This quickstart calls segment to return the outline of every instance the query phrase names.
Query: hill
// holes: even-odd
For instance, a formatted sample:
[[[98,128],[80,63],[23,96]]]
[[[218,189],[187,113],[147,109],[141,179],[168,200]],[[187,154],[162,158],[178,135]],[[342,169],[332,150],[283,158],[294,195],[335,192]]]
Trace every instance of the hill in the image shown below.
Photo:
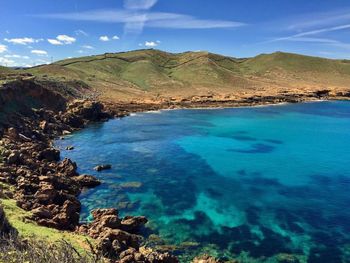
[[[83,57],[64,60],[48,65],[44,65],[26,70],[40,78],[63,81],[82,81],[94,89],[101,98],[112,100],[124,100],[155,97],[182,98],[193,96],[238,96],[256,94],[274,95],[283,92],[305,92],[317,89],[344,90],[350,88],[350,60],[336,60],[286,53],[280,52],[259,55],[252,58],[239,59],[205,52],[188,52],[176,54],[150,49]]]

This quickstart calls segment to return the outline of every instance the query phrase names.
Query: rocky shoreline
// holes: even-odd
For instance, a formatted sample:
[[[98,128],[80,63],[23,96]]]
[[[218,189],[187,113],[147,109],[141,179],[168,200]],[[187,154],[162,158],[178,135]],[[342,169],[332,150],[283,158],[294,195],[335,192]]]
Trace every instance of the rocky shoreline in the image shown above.
[[[79,217],[81,206],[78,196],[83,188],[96,186],[100,183],[96,178],[90,175],[78,175],[77,170],[77,165],[70,159],[61,160],[59,151],[52,146],[53,139],[66,135],[83,128],[90,123],[105,121],[112,118],[118,118],[126,116],[133,112],[180,108],[202,108],[225,107],[252,106],[283,103],[293,103],[326,99],[348,99],[350,94],[331,94],[327,91],[318,91],[309,94],[299,94],[261,97],[257,96],[232,100],[218,100],[214,98],[198,98],[184,99],[180,101],[160,101],[153,103],[105,103],[89,100],[74,100],[68,99],[58,94],[54,94],[60,104],[50,109],[45,108],[25,107],[19,111],[15,111],[8,115],[0,127],[0,148],[4,159],[0,166],[0,182],[13,187],[16,191],[0,190],[0,198],[8,198],[15,199],[18,206],[32,213],[31,219],[43,226],[85,234],[97,240],[97,249],[106,257],[116,262],[178,262],[177,258],[167,253],[156,252],[141,246],[142,238],[139,234],[139,229],[148,221],[143,216],[119,218],[117,209],[99,209],[92,212],[94,220],[91,224],[80,224]],[[42,89],[39,93],[49,96],[54,95],[49,91]],[[215,262],[211,257],[197,262]],[[5,95],[0,103],[7,103]],[[0,234],[3,230],[0,223]],[[9,229],[8,222],[5,229]],[[1,212],[0,217],[5,218]]]

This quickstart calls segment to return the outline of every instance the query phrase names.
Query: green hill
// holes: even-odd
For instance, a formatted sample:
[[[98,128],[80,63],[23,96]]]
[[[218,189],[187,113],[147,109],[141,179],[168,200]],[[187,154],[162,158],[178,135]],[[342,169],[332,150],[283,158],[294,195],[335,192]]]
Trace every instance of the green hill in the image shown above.
[[[65,81],[78,80],[83,81],[93,88],[103,97],[111,99],[126,99],[152,96],[181,97],[210,94],[224,94],[267,92],[275,93],[284,90],[327,88],[350,88],[350,60],[335,60],[278,52],[270,54],[263,54],[252,58],[240,59],[204,52],[188,52],[176,54],[151,49],[117,53],[109,53],[100,55],[76,58],[59,61],[50,65],[44,65],[26,70],[38,77]]]

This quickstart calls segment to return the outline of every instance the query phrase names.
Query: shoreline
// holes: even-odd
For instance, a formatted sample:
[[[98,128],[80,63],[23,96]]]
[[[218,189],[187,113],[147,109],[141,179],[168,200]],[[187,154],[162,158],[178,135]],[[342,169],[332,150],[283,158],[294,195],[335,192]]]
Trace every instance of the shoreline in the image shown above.
[[[340,99],[330,100],[324,99],[321,99],[317,100],[307,100],[295,103],[293,102],[282,102],[267,104],[260,104],[241,106],[226,106],[228,107],[222,106],[218,106],[210,107],[212,106],[205,107],[207,106],[201,107],[190,107],[168,108],[164,108],[157,110],[152,110],[141,112],[136,112],[130,113],[129,117],[130,116],[134,116],[138,114],[139,113],[161,113],[161,111],[185,110],[215,110],[228,109],[249,108],[267,107],[274,106],[280,106],[292,104],[309,103],[327,102],[338,101],[350,101],[348,100]]]
[[[306,103],[343,100],[349,100],[349,97],[333,97],[329,98],[309,97],[299,97],[297,101],[288,97],[275,100],[270,97],[264,97],[259,100],[249,101],[244,100],[238,101],[211,101],[188,103],[168,103],[150,104],[142,103],[138,104],[128,103],[116,103],[94,102],[104,106],[104,112],[102,107],[98,106],[100,118],[91,118],[91,120],[82,114],[82,119],[85,124],[78,127],[72,127],[76,125],[67,125],[59,122],[47,123],[40,119],[39,120],[33,119],[30,125],[39,126],[42,130],[44,141],[32,141],[33,147],[34,148],[43,143],[47,145],[40,148],[37,157],[50,148],[51,152],[47,152],[48,156],[39,162],[38,166],[44,168],[52,162],[59,167],[54,169],[63,169],[66,177],[71,181],[68,182],[79,188],[81,190],[73,189],[69,185],[64,185],[75,197],[78,201],[80,192],[86,186],[98,185],[97,178],[84,177],[80,183],[75,180],[81,175],[76,173],[77,168],[74,161],[57,158],[57,154],[52,147],[55,140],[61,138],[66,132],[66,128],[70,129],[69,133],[84,129],[89,123],[93,123],[107,121],[113,119],[126,117],[142,112],[156,113],[165,110],[179,110],[218,109],[256,107],[262,107],[275,106],[292,103]],[[16,168],[25,165],[25,157],[21,157],[21,151],[22,145],[29,144],[30,137],[25,135],[15,130],[8,129],[3,138],[8,139],[9,145],[14,144],[17,150],[13,151],[6,156],[7,162],[1,166],[1,173],[5,170],[10,171],[6,168]],[[32,220],[40,225],[59,229],[63,227],[42,217],[42,215],[51,212],[48,205],[42,205],[38,206],[34,204],[27,204],[27,200],[18,193],[12,194],[11,199],[17,200],[17,205],[26,210],[31,211],[35,210],[34,216]],[[78,205],[73,203],[70,208],[73,209],[74,218],[69,217],[72,215],[65,214],[68,226],[60,230],[77,231],[77,227],[80,228],[84,225],[83,230],[78,230],[79,233],[84,233],[89,235],[90,228],[79,221],[80,213],[80,200]],[[50,190],[39,185],[33,183],[33,188],[37,189],[35,194],[39,199],[40,195],[36,193],[41,190],[41,198],[45,199],[50,198]],[[137,225],[131,232],[137,233],[137,229],[144,224],[144,221],[138,223],[139,217],[135,217],[133,223]],[[69,103],[67,109],[67,111],[58,117],[63,119],[68,113],[76,114],[74,106],[69,112]],[[33,180],[33,171],[27,171],[28,179]],[[63,210],[69,199],[66,200],[59,209]],[[79,108],[81,104],[77,103],[79,110],[84,113],[84,108]],[[16,182],[15,186],[23,190],[21,185]],[[49,180],[50,184],[52,179],[45,178],[44,182]],[[9,163],[8,161],[11,156],[13,160]],[[49,124],[57,125],[51,128]],[[45,211],[38,209],[44,207]],[[97,239],[102,235],[96,235]],[[64,212],[60,212],[57,216],[62,214]],[[101,218],[94,218],[97,220],[101,220]],[[96,220],[95,224],[100,224]],[[59,166],[64,163],[63,167]],[[44,204],[48,201],[44,200]],[[75,221],[71,224],[71,220]],[[21,141],[16,143],[16,140]],[[49,201],[54,203],[54,200]]]

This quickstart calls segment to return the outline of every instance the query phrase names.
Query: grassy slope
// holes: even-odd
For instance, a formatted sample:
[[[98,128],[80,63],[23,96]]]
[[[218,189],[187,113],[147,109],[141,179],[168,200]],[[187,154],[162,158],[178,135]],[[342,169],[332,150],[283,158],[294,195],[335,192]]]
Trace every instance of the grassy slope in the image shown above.
[[[16,206],[16,200],[4,199],[0,201],[0,202],[3,207],[8,220],[12,226],[17,229],[21,237],[25,238],[30,237],[35,237],[42,240],[46,240],[49,242],[53,242],[58,241],[63,239],[72,244],[75,248],[81,252],[88,249],[87,239],[92,243],[94,242],[90,238],[70,232],[59,231],[55,229],[45,227],[37,225],[36,223],[26,218],[30,216],[30,213]],[[0,186],[1,187],[7,187],[3,185]]]
[[[260,55],[253,58],[239,59],[203,52],[188,52],[177,54],[168,53],[157,50],[138,50],[128,52],[108,54],[70,59],[57,62],[51,65],[38,67],[28,70],[36,75],[41,76],[47,75],[54,78],[66,79],[81,79],[108,97],[124,98],[135,97],[146,94],[177,95],[181,96],[205,94],[209,92],[215,92],[223,94],[238,92],[249,90],[254,91],[258,87],[263,89],[296,88],[303,86],[319,87],[323,88],[327,86],[349,87],[350,81],[350,61],[340,60],[333,60],[279,52]]]

